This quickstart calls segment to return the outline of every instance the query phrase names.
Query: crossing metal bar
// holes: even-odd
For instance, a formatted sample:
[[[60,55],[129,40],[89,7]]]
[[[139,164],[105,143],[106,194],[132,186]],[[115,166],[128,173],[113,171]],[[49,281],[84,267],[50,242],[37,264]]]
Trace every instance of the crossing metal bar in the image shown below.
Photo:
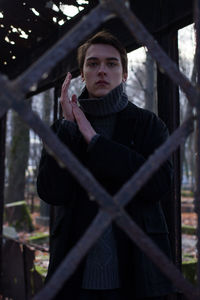
[[[172,280],[174,285],[183,292],[187,299],[194,300],[200,300],[200,295],[199,291],[191,284],[187,282],[187,286],[184,286],[185,282],[184,277],[180,276],[180,271],[176,268],[172,262],[167,259],[163,254],[161,250],[153,243],[152,243],[150,238],[146,236],[146,235],[137,224],[134,223],[130,217],[126,214],[121,217],[122,218],[117,217],[117,223],[128,235],[134,242],[147,256],[151,258],[155,265],[161,265],[163,269],[159,269],[171,280]],[[154,253],[154,255],[149,255],[149,253]],[[163,272],[164,269],[167,272]]]
[[[98,237],[102,234],[105,229],[114,217],[104,212],[99,212],[97,216],[90,227],[76,245],[69,253],[60,266],[55,272],[51,278],[46,286],[35,296],[33,300],[39,300],[46,299],[50,300],[54,298],[65,282],[75,270],[80,262],[81,258],[83,258],[90,248],[94,243]],[[116,217],[116,222],[128,235],[143,252],[152,259],[152,260],[163,272],[168,278],[173,281],[176,287],[181,288],[187,298],[191,300],[199,300],[200,295],[198,294],[196,289],[189,283],[185,285],[186,281],[179,271],[166,257],[162,252],[151,240],[136,224],[126,213],[122,212],[120,216]],[[153,257],[150,253],[154,253]],[[49,290],[51,290],[51,294],[49,294]],[[95,234],[95,241],[93,238]]]
[[[101,199],[100,205],[101,205],[109,211],[113,212],[113,201],[111,197],[107,193],[104,189],[95,179],[92,175],[78,160],[71,152],[59,139],[46,124],[44,124],[37,114],[35,114],[27,104],[18,99],[14,99],[13,95],[14,91],[17,98],[17,92],[4,86],[5,94],[1,94],[0,103],[4,104],[9,100],[13,109],[18,113],[25,123],[27,123],[40,137],[48,148],[48,150],[58,161],[61,165],[66,166],[72,174],[85,189],[95,196],[96,199]],[[1,82],[1,76],[0,79]]]
[[[14,94],[12,90],[7,90],[5,85],[4,90],[6,95],[2,95],[0,102],[5,103],[7,99],[12,100],[12,107],[22,118],[40,137],[47,146],[49,150],[59,161],[65,165],[72,174],[87,191],[94,195],[97,200],[101,199],[99,205],[111,212],[114,212],[112,199],[103,188],[80,162],[75,157],[60,141],[57,137],[41,120],[35,113],[33,113],[29,106],[10,97]],[[141,187],[159,167],[164,160],[173,152],[184,137],[188,135],[192,131],[191,120],[189,120],[182,124],[172,135],[156,152],[156,157],[152,155],[140,169],[138,175],[134,175],[130,181],[130,185],[128,181],[119,193],[120,197],[116,198],[117,204],[121,199],[123,205],[127,204],[131,197],[133,197]],[[148,170],[152,170],[152,172],[148,172]],[[134,183],[134,191],[132,188]],[[118,209],[115,204],[115,209]]]
[[[43,77],[47,77],[52,68],[71,52],[72,50],[76,49],[81,42],[104,21],[109,18],[113,18],[113,14],[111,15],[109,11],[104,10],[101,6],[97,6],[88,14],[87,18],[84,18],[75,26],[68,32],[65,34],[63,38],[59,40],[56,44],[45,53],[28,69],[11,84],[17,87],[21,94],[21,99],[23,99],[27,93],[31,90],[36,90],[39,79]],[[8,100],[0,109],[0,118],[11,107]],[[7,76],[2,75],[0,82],[0,87],[4,85],[6,81],[10,86],[6,77]]]
[[[173,153],[181,143],[183,143],[186,138],[193,130],[193,122],[194,118],[190,117],[177,129],[174,132],[168,139],[165,143],[164,143],[156,150],[154,154],[149,157],[147,161],[143,164],[136,174],[123,186],[114,198],[116,202],[123,206],[127,205],[131,198],[135,196],[136,194],[141,188],[148,180],[153,173],[157,170],[166,159],[169,155]]]
[[[69,150],[63,146],[59,140],[43,122],[39,118],[39,117],[32,112],[29,106],[26,105],[20,101],[13,101],[12,106],[14,110],[16,110],[24,121],[42,138],[44,142],[49,148],[54,153],[58,156],[72,174],[77,178],[84,188],[91,192],[95,197],[100,206],[102,206],[104,211],[106,210],[108,212],[113,216],[120,214],[122,214],[122,210],[118,206],[99,184],[96,181],[90,173],[83,167]],[[167,158],[173,150],[173,145],[171,149],[167,143],[167,150],[163,156],[163,160]],[[160,265],[158,260],[156,260],[158,267],[168,276],[166,268],[162,268],[162,265]],[[154,154],[158,156],[151,164],[159,166],[158,163],[159,151]],[[7,97],[2,97],[0,101],[6,101],[6,98],[10,96],[9,94],[14,92],[9,90],[6,93]],[[184,126],[178,128],[174,135],[178,132],[185,132],[186,134]],[[181,286],[181,288],[184,292],[189,283],[185,281],[184,285]],[[177,136],[171,136],[172,142],[176,140],[177,142]],[[179,284],[180,280],[176,280],[179,282],[174,281],[174,285]],[[152,257],[155,253],[146,253]],[[181,134],[179,142],[184,138]],[[97,238],[93,237],[93,242],[95,242]],[[143,181],[143,173],[141,176],[141,181]],[[191,290],[190,295],[192,295],[192,290],[194,289],[188,288]],[[149,173],[149,177],[150,177],[152,173]],[[64,277],[65,271],[62,278],[66,278]],[[137,239],[140,238],[138,234]],[[182,276],[180,272],[180,278]],[[82,257],[80,252],[80,257]],[[186,133],[189,134],[189,131]],[[67,265],[67,269],[69,268]],[[187,290],[185,293],[187,294]]]
[[[174,284],[186,294],[189,294],[188,299],[198,299],[195,294],[195,289],[190,285],[185,286],[185,280],[179,277],[180,273],[175,267],[161,252],[156,246],[154,246],[150,239],[146,237],[134,222],[129,219],[129,223],[126,227],[123,220],[127,220],[127,214],[121,209],[117,214],[118,217],[114,220],[118,225],[124,229],[131,238],[152,260],[152,257],[154,262],[170,279],[173,277]],[[92,236],[91,232],[92,228],[88,229],[88,230],[78,243],[71,251],[58,271],[54,275],[47,286],[33,299],[37,300],[41,300],[45,297],[48,297],[48,290],[54,287],[55,291],[55,294],[51,294],[49,299],[53,299],[54,296],[59,289],[57,285],[62,286],[66,280],[75,270],[74,263],[76,267],[80,261],[84,256],[87,251],[103,231],[105,229],[104,222],[109,221],[109,223],[114,219],[115,215],[110,215],[110,219],[107,219],[107,215],[101,215],[99,214],[91,225],[93,228],[98,222],[98,229],[94,228],[94,232],[98,231],[98,236],[95,236],[95,239],[88,241]],[[159,164],[164,161],[167,157],[160,157],[158,150],[145,164],[146,166],[150,160],[151,161],[146,170],[146,171],[140,173],[139,179],[135,176],[131,179],[137,178],[129,186],[127,184],[121,189],[125,192],[119,193],[114,197],[116,203],[120,203],[120,205],[128,204],[126,200],[131,198],[133,195],[132,190],[135,185],[137,191],[137,184],[141,182],[143,175],[146,179],[147,171],[150,167],[150,172],[155,168],[157,162]],[[165,144],[162,145],[162,153],[172,153],[179,144],[180,139],[182,143],[191,132],[193,120],[190,118],[180,127],[172,135]],[[166,264],[170,264],[170,268],[166,268]],[[179,140],[175,146],[173,142]],[[176,271],[172,275],[172,268]],[[77,249],[83,249],[78,253]],[[122,201],[124,196],[126,201]],[[142,243],[144,245],[145,242],[145,247],[142,247]],[[100,221],[96,221],[101,217]],[[73,260],[73,264],[69,263]],[[57,283],[55,287],[55,282]]]
[[[50,70],[73,50],[76,49],[83,40],[96,29],[97,29],[99,25],[109,18],[113,18],[114,14],[107,10],[106,10],[99,5],[90,12],[87,17],[83,17],[81,21],[76,25],[62,38],[49,50],[40,58],[27,70],[23,74],[17,78],[15,83],[21,90],[24,94],[33,89],[37,90],[37,84],[38,80],[44,76],[46,77]]]
[[[195,89],[189,81],[178,69],[176,64],[170,60],[167,55],[139,21],[135,15],[125,6],[123,0],[103,0],[100,5],[95,8],[84,18],[68,33],[60,40],[26,71],[14,81],[11,84],[24,95],[31,89],[37,89],[37,82],[42,76],[46,76],[55,65],[65,57],[73,50],[93,31],[104,21],[115,16],[114,11],[125,23],[131,32],[141,44],[146,46],[149,50],[151,54],[159,64],[160,66],[169,76],[186,94],[192,106],[196,106],[200,105],[196,100],[200,93],[199,89]],[[10,104],[8,103],[4,105],[8,109]],[[0,117],[5,112],[0,110]]]
[[[167,74],[183,91],[186,95],[192,106],[200,107],[200,102],[196,100],[199,98],[200,93],[199,89],[194,87],[191,83],[179,70],[177,66],[168,56],[159,45],[156,40],[154,40],[153,36],[149,33],[143,25],[131,10],[126,7],[123,0],[104,0],[104,4],[106,8],[109,7],[120,17],[129,30],[137,40],[140,45],[147,47],[151,55],[156,61],[159,65],[161,70]]]
[[[198,288],[200,292],[200,110],[198,107],[197,109],[196,134],[195,138],[196,140],[196,154],[195,152],[196,160],[196,174],[195,201],[195,211],[197,214],[197,235],[198,239],[197,244],[197,255],[198,259],[197,268],[197,278]],[[195,14],[194,12],[195,18],[196,40],[196,54],[197,74],[197,87],[200,88],[200,40],[199,42],[200,36],[200,0],[195,0]],[[200,97],[196,100],[200,103]]]
[[[82,186],[93,194],[104,212],[100,212],[92,224],[98,224],[100,220],[104,222],[97,231],[96,225],[87,230],[88,235],[87,237],[89,242],[85,244],[89,248],[97,239],[96,233],[100,235],[109,223],[114,217],[119,216],[116,220],[117,224],[125,230],[134,241],[135,238],[139,246],[156,264],[167,276],[173,278],[175,285],[182,290],[189,299],[197,299],[196,289],[185,280],[175,266],[171,265],[170,273],[165,266],[170,263],[162,252],[144,235],[139,231],[134,223],[125,213],[116,202],[116,197],[114,197],[114,201],[96,181],[92,175],[86,170],[63,144],[58,139],[22,101],[24,95],[32,86],[36,84],[40,77],[50,70],[59,59],[55,63],[55,57],[59,54],[63,57],[66,55],[65,43],[62,38],[63,44],[58,42],[56,47],[51,49],[47,56],[45,55],[26,72],[13,83],[8,82],[5,78],[0,78],[0,86],[2,82],[6,84],[3,88],[0,101],[4,106],[9,105],[18,112],[22,118],[43,140],[48,147],[50,152],[54,153],[67,167],[71,173],[75,176]],[[170,61],[167,56],[162,53],[160,48],[155,47],[156,43],[152,45],[151,35],[150,37],[146,31],[144,35],[136,25],[134,29],[130,26],[132,33],[137,32],[137,34],[148,39],[146,45],[151,52],[156,51],[157,60],[163,68],[174,81],[181,86],[193,105],[200,107],[196,99],[200,92],[193,87],[190,83],[178,70],[175,64],[170,65],[169,70],[168,68]],[[160,162],[165,160],[173,150],[173,146],[163,154],[161,145],[161,150],[156,152],[154,158],[151,157],[144,165],[144,170],[137,176],[132,178],[132,182],[138,183],[137,190],[141,187],[145,180],[147,180],[159,166],[158,161],[155,157],[160,159]],[[121,0],[114,1],[108,0],[106,6],[106,10],[108,3],[122,18],[126,23],[127,16],[131,18],[129,10],[124,10],[124,6]],[[189,133],[189,129],[187,132],[183,126],[178,129],[183,135],[179,136],[177,143],[179,144],[184,136],[185,138]],[[125,201],[121,197],[117,198],[119,203],[130,200],[132,193],[124,188],[124,194],[127,196]],[[80,261],[83,255],[81,247],[77,246],[74,249],[77,254],[76,259]],[[99,24],[105,20],[105,12],[103,8],[99,8],[103,15],[102,19]],[[151,169],[148,173],[145,169],[147,163],[147,169],[149,160]],[[157,258],[161,256],[163,260],[163,266]],[[171,146],[171,142],[175,142],[171,136],[171,140],[167,146]],[[63,274],[58,268],[57,272],[61,272],[65,281],[65,271]],[[175,72],[176,76],[179,76],[177,80],[171,73]],[[107,10],[107,17],[110,17],[110,11]],[[91,26],[88,29],[88,34],[92,31]],[[125,15],[121,14],[122,10],[127,15],[124,20]],[[62,47],[59,53],[57,47]],[[83,31],[83,26],[81,28],[80,36]],[[153,163],[158,165],[154,169]],[[121,218],[119,223],[118,219],[120,214]],[[67,263],[75,262],[73,259]],[[48,290],[48,284],[44,289]],[[46,298],[50,300],[51,295]],[[145,179],[142,178],[144,172]],[[132,230],[136,234],[132,235]],[[47,62],[49,60],[54,61],[54,62]],[[141,177],[141,183],[138,182]],[[152,252],[148,250],[153,248]],[[82,38],[78,41],[82,42]],[[147,251],[145,247],[149,247]],[[71,38],[74,36],[71,33]],[[96,21],[94,18],[92,22]],[[144,237],[146,241],[144,244]],[[68,256],[64,261],[68,259]]]

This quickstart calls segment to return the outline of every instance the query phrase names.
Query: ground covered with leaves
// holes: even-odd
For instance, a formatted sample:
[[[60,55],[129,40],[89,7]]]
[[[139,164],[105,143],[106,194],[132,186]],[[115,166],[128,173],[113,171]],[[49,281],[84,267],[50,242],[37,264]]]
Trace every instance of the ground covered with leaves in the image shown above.
[[[39,215],[39,212],[32,212],[31,217],[33,222],[34,230],[30,233],[24,231],[18,232],[18,236],[19,240],[23,243],[28,243],[35,251],[35,261],[34,261],[36,269],[45,277],[47,271],[49,260],[49,226],[42,226],[38,224],[36,220]],[[186,193],[186,195],[182,196],[182,211],[181,215],[182,219],[182,231],[183,229],[182,238],[182,255],[183,261],[188,261],[192,259],[197,259],[197,251],[196,246],[197,240],[196,236],[197,218],[196,214],[194,212],[193,198],[190,194],[189,197]],[[37,198],[36,203],[39,202]]]

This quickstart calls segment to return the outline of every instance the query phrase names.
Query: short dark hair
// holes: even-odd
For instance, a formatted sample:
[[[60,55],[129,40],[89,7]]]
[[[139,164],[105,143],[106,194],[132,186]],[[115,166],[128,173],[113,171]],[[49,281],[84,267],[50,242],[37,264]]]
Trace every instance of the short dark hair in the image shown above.
[[[118,50],[120,54],[123,71],[125,73],[127,73],[127,67],[128,61],[127,54],[126,50],[117,38],[107,31],[105,30],[99,32],[93,36],[78,48],[78,53],[77,57],[80,70],[82,71],[86,54],[87,51],[90,46],[94,44],[105,44],[110,45],[117,49]]]

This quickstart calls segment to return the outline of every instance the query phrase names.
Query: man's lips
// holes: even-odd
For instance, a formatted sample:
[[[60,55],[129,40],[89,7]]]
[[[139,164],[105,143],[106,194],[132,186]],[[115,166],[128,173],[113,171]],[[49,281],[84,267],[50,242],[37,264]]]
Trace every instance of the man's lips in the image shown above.
[[[102,80],[100,80],[95,83],[98,85],[109,85],[109,82]]]

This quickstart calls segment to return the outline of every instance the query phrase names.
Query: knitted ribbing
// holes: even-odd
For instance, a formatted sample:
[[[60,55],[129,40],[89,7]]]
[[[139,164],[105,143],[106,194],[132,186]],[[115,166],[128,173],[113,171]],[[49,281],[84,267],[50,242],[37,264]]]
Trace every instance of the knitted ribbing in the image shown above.
[[[82,288],[91,289],[114,289],[120,287],[117,252],[115,239],[113,234],[112,225],[110,225],[88,253],[83,277]],[[80,104],[91,124],[97,133],[102,135],[108,138],[112,138],[116,120],[116,113],[124,109],[128,102],[127,96],[123,92],[122,85],[120,85],[104,97],[99,99],[79,99]],[[85,91],[83,95],[86,95]]]
[[[121,111],[126,107],[128,103],[128,99],[126,94],[123,91],[123,83],[120,84],[120,85],[113,89],[113,90],[103,97],[99,98],[88,98],[88,94],[87,89],[85,89],[79,98],[79,103],[82,110],[87,114],[100,117],[101,116],[105,117],[105,116],[116,113]]]

